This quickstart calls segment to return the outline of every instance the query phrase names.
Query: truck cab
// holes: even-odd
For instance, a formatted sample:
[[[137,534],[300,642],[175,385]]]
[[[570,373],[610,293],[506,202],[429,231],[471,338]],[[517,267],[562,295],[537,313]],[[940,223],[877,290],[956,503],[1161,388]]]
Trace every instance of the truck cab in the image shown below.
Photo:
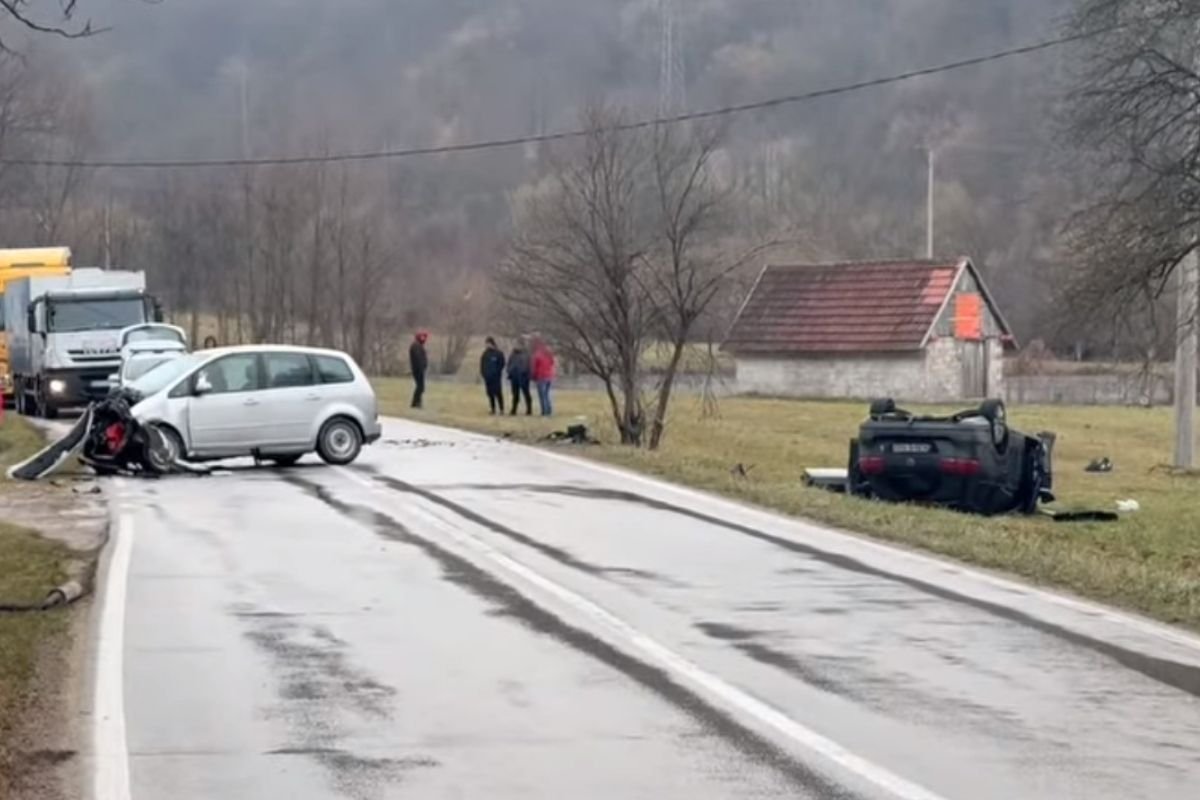
[[[5,296],[16,406],[23,413],[54,417],[60,409],[83,406],[106,396],[110,387],[110,376],[120,368],[123,329],[161,320],[161,311],[155,299],[146,292],[144,273],[93,269],[77,269],[68,276],[55,278],[29,278],[13,283]]]

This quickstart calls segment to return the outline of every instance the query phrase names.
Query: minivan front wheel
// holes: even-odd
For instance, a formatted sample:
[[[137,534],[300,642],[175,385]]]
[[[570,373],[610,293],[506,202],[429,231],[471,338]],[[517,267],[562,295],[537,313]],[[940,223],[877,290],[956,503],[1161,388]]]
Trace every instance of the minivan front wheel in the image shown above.
[[[318,436],[317,453],[325,462],[334,465],[345,465],[354,461],[360,453],[363,445],[362,435],[356,424],[346,418],[338,418],[329,421],[322,428]]]

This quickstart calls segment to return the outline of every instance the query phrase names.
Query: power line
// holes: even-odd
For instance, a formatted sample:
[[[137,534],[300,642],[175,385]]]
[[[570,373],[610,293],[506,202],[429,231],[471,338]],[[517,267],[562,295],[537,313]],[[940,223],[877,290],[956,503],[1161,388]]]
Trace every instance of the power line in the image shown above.
[[[367,161],[480,151],[579,138],[589,134],[587,129],[572,129],[550,133],[483,140],[459,144],[310,156],[184,160],[73,160],[0,158],[0,164],[50,167],[132,169],[165,169],[297,165]],[[752,111],[768,109],[851,93],[1016,57],[1095,37],[1113,31],[1109,28],[1063,36],[970,58],[863,81],[740,104],[659,116],[612,125],[613,131],[630,131],[665,125],[730,116]]]

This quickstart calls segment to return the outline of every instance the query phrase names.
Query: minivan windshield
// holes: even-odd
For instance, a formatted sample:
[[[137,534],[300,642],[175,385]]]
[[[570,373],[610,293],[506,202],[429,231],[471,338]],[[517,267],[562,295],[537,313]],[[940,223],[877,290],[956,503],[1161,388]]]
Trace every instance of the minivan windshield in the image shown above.
[[[136,392],[143,397],[149,397],[163,390],[208,358],[208,354],[194,353],[181,356],[157,367],[129,384],[129,388]]]
[[[167,362],[180,357],[175,354],[161,354],[161,355],[141,357],[129,360],[125,367],[125,379],[127,383],[140,379],[152,370]]]

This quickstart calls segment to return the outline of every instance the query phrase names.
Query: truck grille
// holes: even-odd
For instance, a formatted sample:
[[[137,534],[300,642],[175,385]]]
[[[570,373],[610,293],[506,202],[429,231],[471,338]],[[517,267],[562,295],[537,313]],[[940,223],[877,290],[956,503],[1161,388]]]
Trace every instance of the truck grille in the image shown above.
[[[107,351],[97,351],[77,349],[69,349],[67,352],[73,361],[81,364],[106,362],[115,364],[119,359],[119,351],[115,350]]]

